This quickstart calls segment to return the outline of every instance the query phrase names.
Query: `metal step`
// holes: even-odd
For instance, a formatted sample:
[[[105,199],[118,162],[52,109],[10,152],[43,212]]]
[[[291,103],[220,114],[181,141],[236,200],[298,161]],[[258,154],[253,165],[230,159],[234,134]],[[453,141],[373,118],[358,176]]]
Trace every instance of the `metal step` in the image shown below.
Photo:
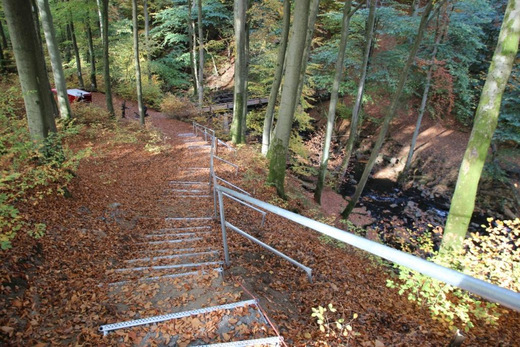
[[[133,327],[135,326],[144,325],[155,323],[162,322],[169,320],[181,318],[222,310],[232,309],[234,308],[248,306],[257,304],[257,300],[248,300],[234,303],[216,306],[181,312],[168,314],[164,315],[151,317],[129,321],[103,325],[99,327],[99,331],[105,335],[109,332],[115,330]]]
[[[172,255],[161,256],[149,257],[126,260],[124,262],[131,263],[143,261],[151,261],[149,262],[166,259],[170,259],[186,257],[192,257],[204,255],[217,254],[220,252],[215,250],[213,251],[202,252],[192,253],[184,253]]]
[[[246,347],[262,345],[273,346],[280,346],[284,338],[278,337],[270,337],[268,338],[257,339],[251,340],[237,341],[224,343],[220,343],[207,345],[201,345],[198,347]]]
[[[112,282],[108,284],[109,286],[122,285],[133,282],[137,281],[138,282],[143,282],[161,280],[161,279],[176,278],[207,274],[210,271],[218,271],[216,272],[221,273],[223,272],[223,268],[219,267],[220,268],[215,268],[208,271],[192,271],[184,273],[179,273],[159,276],[149,277],[143,277],[133,280],[127,280],[115,282]]]
[[[165,265],[151,266],[143,267],[125,268],[115,269],[114,272],[122,272],[135,271],[158,270],[163,270],[180,268],[193,267],[199,267],[213,265],[221,265],[224,263],[221,261],[212,261],[214,262],[193,263],[175,264],[169,265]]]

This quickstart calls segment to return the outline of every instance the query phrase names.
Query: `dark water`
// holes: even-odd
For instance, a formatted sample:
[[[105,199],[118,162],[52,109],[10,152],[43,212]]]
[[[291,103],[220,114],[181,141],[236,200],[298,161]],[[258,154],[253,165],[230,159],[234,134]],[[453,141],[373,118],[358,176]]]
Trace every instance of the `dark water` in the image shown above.
[[[419,234],[434,230],[436,226],[444,227],[449,210],[450,200],[441,197],[432,199],[430,193],[414,188],[403,190],[393,181],[384,179],[372,179],[368,181],[357,207],[365,206],[371,216],[376,221],[369,227],[377,229],[382,240],[391,244],[395,234],[402,234],[403,230],[413,230]],[[471,219],[470,231],[482,231],[481,224],[487,225],[486,216],[475,213]],[[355,190],[357,182],[350,180],[340,186],[340,193],[344,196],[352,196]],[[440,235],[436,235],[434,242],[437,248],[440,242]],[[396,248],[399,245],[393,244]]]

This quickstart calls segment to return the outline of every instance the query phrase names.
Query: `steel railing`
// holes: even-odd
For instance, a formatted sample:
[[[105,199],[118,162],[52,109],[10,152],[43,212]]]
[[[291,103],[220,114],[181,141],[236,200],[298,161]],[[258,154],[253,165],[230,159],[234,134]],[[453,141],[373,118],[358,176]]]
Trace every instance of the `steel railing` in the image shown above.
[[[210,184],[213,191],[215,213],[213,217],[217,218],[220,214],[225,262],[229,266],[229,249],[227,241],[227,227],[256,243],[304,270],[310,279],[312,274],[311,269],[261,241],[248,234],[226,220],[224,208],[224,196],[242,203],[246,206],[262,213],[262,225],[265,219],[265,211],[273,213],[301,225],[345,243],[397,264],[419,272],[427,276],[441,281],[480,296],[490,301],[498,303],[513,310],[520,311],[520,293],[512,291],[423,259],[364,238],[351,233],[308,218],[254,198],[246,191],[219,177],[215,173],[214,162],[217,146],[221,141],[217,139],[213,130],[200,125],[194,122],[194,129],[200,129],[205,135],[206,141],[209,134],[211,140],[210,179]],[[218,182],[222,182],[242,192],[222,186]]]
[[[229,253],[226,230],[227,226],[235,232],[237,228],[225,220],[223,196],[227,195],[241,200],[264,210],[280,216],[301,225],[345,243],[397,264],[419,272],[427,276],[441,281],[480,296],[490,301],[498,303],[513,310],[520,311],[520,293],[512,291],[437,264],[350,233],[297,214],[217,184],[214,188],[217,191],[222,232],[225,263],[229,266]],[[283,257],[310,274],[310,269],[283,254]],[[282,256],[280,252],[275,250],[278,255]]]

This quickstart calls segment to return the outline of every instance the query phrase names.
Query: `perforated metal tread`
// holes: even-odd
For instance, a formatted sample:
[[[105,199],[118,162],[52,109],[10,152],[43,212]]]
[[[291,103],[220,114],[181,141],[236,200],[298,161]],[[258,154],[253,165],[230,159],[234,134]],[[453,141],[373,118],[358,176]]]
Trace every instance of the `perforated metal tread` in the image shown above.
[[[280,337],[269,337],[271,338],[266,338],[250,340],[238,341],[223,343],[204,345],[198,347],[245,347],[261,345],[274,346],[281,346],[282,338]]]
[[[169,320],[187,317],[194,315],[202,314],[216,311],[221,310],[234,309],[232,308],[241,307],[254,305],[258,304],[256,300],[248,300],[234,303],[198,309],[194,310],[175,313],[151,317],[129,321],[103,325],[99,327],[99,331],[106,335],[110,331],[132,327],[136,326],[162,322]]]

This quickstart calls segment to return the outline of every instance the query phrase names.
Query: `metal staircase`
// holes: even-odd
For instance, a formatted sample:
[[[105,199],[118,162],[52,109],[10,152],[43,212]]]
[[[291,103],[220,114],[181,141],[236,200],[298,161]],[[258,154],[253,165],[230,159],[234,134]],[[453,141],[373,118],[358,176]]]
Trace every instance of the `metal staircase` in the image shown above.
[[[187,158],[184,163],[175,163],[181,175],[165,182],[164,195],[158,200],[165,215],[158,228],[151,228],[131,245],[133,252],[107,272],[109,280],[107,284],[108,294],[114,307],[114,322],[100,326],[99,331],[105,335],[121,331],[141,337],[130,343],[142,346],[158,343],[163,346],[279,346],[284,342],[276,333],[255,299],[248,299],[240,289],[223,279],[220,227],[214,219],[214,197],[209,173],[213,171],[212,144],[219,143],[211,130],[200,126],[192,132],[178,134],[177,140],[181,142]]]

